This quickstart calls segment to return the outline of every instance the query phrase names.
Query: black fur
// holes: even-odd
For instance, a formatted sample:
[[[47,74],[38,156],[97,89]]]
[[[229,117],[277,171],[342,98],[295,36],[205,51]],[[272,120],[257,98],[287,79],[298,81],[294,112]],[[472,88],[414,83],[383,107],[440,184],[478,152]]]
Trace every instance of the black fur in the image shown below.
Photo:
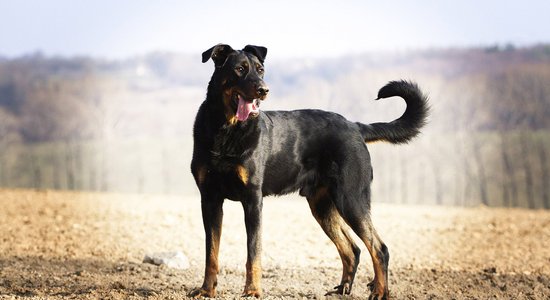
[[[336,232],[330,232],[345,223],[364,241],[372,255],[376,277],[370,285],[373,298],[382,299],[388,297],[387,272],[389,253],[388,249],[378,236],[370,220],[370,184],[372,180],[372,170],[369,154],[365,142],[380,140],[396,143],[407,142],[417,135],[424,124],[428,111],[426,98],[415,84],[404,81],[391,82],[380,90],[378,98],[399,96],[405,99],[407,108],[401,117],[389,123],[366,124],[350,122],[339,114],[318,110],[268,111],[253,115],[244,121],[235,121],[235,112],[237,108],[237,96],[249,102],[264,100],[268,90],[263,78],[263,62],[267,53],[267,48],[249,45],[242,50],[234,50],[228,45],[219,44],[204,52],[201,60],[213,59],[216,67],[209,84],[206,99],[199,109],[194,126],[194,148],[191,168],[201,194],[202,212],[206,236],[206,259],[205,278],[202,287],[191,292],[191,296],[215,296],[218,264],[217,257],[222,219],[222,206],[224,199],[240,201],[244,209],[247,234],[247,277],[244,292],[246,296],[261,296],[260,284],[261,270],[259,259],[261,248],[261,218],[262,200],[264,196],[285,194],[297,191],[308,199],[312,212],[327,234],[339,248],[344,268],[344,274],[341,282],[332,293],[350,293],[359,260],[359,249],[344,228]]]
[[[414,83],[403,81],[392,81],[380,89],[377,100],[390,97],[397,96],[401,97],[406,101],[407,107],[404,113],[400,118],[388,123],[373,123],[368,125],[357,122],[361,133],[365,138],[366,143],[381,140],[397,144],[406,143],[420,133],[420,128],[424,126],[428,113],[427,97],[423,95],[418,86]]]

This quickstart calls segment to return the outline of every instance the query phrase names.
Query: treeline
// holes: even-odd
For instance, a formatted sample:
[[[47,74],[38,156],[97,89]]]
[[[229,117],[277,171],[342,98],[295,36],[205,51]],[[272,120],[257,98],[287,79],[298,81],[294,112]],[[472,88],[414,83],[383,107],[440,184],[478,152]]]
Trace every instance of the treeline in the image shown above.
[[[387,167],[395,177],[387,178],[386,184],[379,185],[384,196],[399,202],[470,205],[507,206],[550,209],[550,75],[550,64],[545,56],[539,54],[533,57],[515,58],[508,53],[503,53],[508,60],[495,67],[448,77],[438,83],[437,93],[432,94],[432,120],[436,125],[429,128],[419,146],[414,145],[403,153],[399,153],[400,149],[384,149],[383,154],[374,150],[376,158],[384,162],[381,167]],[[388,155],[395,155],[396,160],[392,161]],[[401,182],[396,184],[391,181]]]
[[[373,94],[385,80],[397,77],[411,77],[429,88],[439,115],[452,116],[452,120],[433,119],[429,128],[446,131],[475,130],[492,130],[539,129],[550,128],[548,101],[550,53],[550,44],[517,49],[510,45],[475,49],[426,51],[401,54],[375,54],[333,59],[302,60],[296,59],[268,64],[267,79],[274,91],[274,108],[314,107],[325,106],[329,109],[341,110],[345,113],[360,114],[350,103],[360,102],[365,106],[365,86]],[[89,58],[51,58],[36,54],[13,59],[0,59],[0,136],[28,142],[40,142],[60,140],[86,140],[100,138],[105,134],[102,124],[108,113],[123,114],[125,107],[116,112],[115,106],[133,96],[138,100],[131,106],[171,105],[167,102],[186,101],[191,104],[198,102],[205,96],[193,92],[192,97],[176,99],[179,95],[159,97],[158,91],[170,91],[178,88],[204,91],[211,67],[190,56],[165,53],[156,53],[121,61],[96,60]],[[439,89],[440,94],[433,95],[433,89]],[[139,113],[148,114],[146,109]]]
[[[434,50],[405,53],[375,53],[331,59],[292,59],[267,63],[266,79],[273,93],[263,106],[268,109],[319,108],[338,112],[352,120],[365,122],[388,121],[399,116],[403,109],[402,101],[373,102],[377,91],[385,82],[401,78],[415,80],[430,96],[432,109],[429,124],[419,141],[407,146],[370,145],[375,169],[374,193],[377,201],[466,205],[482,204],[496,206],[550,207],[548,184],[550,169],[550,134],[550,45],[517,48],[508,45],[483,48]],[[85,58],[51,58],[38,54],[12,59],[0,59],[0,186],[113,191],[175,193],[196,193],[188,170],[191,145],[190,133],[195,112],[203,98],[212,67],[201,63],[199,57],[169,53],[155,53],[122,61],[110,61]]]
[[[191,58],[183,55],[155,53],[122,61],[97,60],[83,57],[69,58],[50,58],[38,53],[13,59],[0,59],[0,127],[0,138],[27,143],[58,141],[102,139],[116,131],[116,118],[139,118],[149,113],[146,107],[152,105],[170,106],[165,102],[190,101],[185,98],[175,99],[180,96],[177,92],[170,96],[160,95],[162,91],[170,92],[178,88],[195,88],[207,79],[207,69],[197,69],[198,63],[190,63]],[[137,126],[133,132],[122,132],[121,135],[157,135],[149,129],[149,123],[145,126]],[[126,116],[129,109],[135,116]],[[200,99],[190,99],[194,102]]]
[[[412,145],[401,147],[377,144],[370,146],[375,173],[375,180],[373,186],[375,198],[379,201],[385,201],[397,203],[451,205],[471,206],[478,205],[550,209],[549,161],[550,149],[550,132],[545,130],[533,132],[518,131],[503,133],[494,132],[476,133],[467,132],[452,134],[436,134],[422,137]]]
[[[99,68],[98,63],[90,59],[74,59],[46,58],[37,54],[16,59],[0,61],[0,135],[3,140],[19,141],[27,143],[42,142],[57,140],[82,139],[92,138],[96,129],[89,125],[88,114],[94,114],[101,104],[95,92],[101,88],[96,75]]]

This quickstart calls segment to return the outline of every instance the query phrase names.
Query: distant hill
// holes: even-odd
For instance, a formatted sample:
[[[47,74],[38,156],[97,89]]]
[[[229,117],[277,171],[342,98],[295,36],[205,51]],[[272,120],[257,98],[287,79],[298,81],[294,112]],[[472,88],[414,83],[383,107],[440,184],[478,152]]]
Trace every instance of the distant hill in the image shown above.
[[[273,93],[264,106],[270,109],[287,109],[311,107],[337,111],[350,118],[365,121],[395,117],[397,108],[378,109],[383,106],[370,102],[379,87],[387,81],[402,78],[416,80],[432,96],[434,109],[442,116],[452,113],[457,120],[451,125],[442,119],[434,119],[431,128],[443,130],[461,130],[462,123],[473,129],[509,128],[518,125],[536,128],[548,128],[550,124],[548,112],[550,78],[546,70],[550,69],[550,45],[539,45],[527,48],[501,47],[431,50],[401,53],[374,53],[330,59],[292,59],[285,61],[266,62],[267,79]],[[4,121],[0,125],[0,134],[25,141],[41,141],[73,139],[92,139],[107,135],[124,136],[157,135],[159,130],[168,135],[178,135],[189,130],[190,122],[179,122],[176,118],[191,119],[203,97],[213,66],[200,63],[199,54],[193,56],[159,52],[117,61],[100,60],[86,57],[65,58],[44,56],[39,53],[12,59],[0,59],[0,115]],[[477,114],[480,119],[471,121],[474,116],[458,115],[455,105],[474,105],[476,110],[490,110],[491,106],[498,107],[498,112],[487,111]],[[522,97],[513,97],[521,88],[541,98],[528,102]],[[525,121],[525,116],[515,116],[535,111],[543,115],[535,120]],[[536,77],[542,86],[531,83],[519,86],[523,77]],[[530,107],[541,104],[543,108]]]

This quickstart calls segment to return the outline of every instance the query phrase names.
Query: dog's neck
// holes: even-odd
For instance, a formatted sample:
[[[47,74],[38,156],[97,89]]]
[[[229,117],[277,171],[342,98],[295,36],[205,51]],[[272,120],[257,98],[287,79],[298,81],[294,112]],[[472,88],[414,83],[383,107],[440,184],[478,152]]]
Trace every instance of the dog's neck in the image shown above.
[[[213,160],[214,164],[219,163],[241,163],[245,158],[249,157],[256,148],[259,141],[260,131],[258,124],[260,120],[256,119],[244,122],[239,122],[234,125],[224,125],[218,130],[213,142],[211,153],[214,159]]]
[[[206,97],[205,101],[208,107],[211,112],[218,112],[218,111],[223,113],[224,108],[223,105],[223,92],[220,86],[219,80],[213,76],[211,80],[208,85]]]

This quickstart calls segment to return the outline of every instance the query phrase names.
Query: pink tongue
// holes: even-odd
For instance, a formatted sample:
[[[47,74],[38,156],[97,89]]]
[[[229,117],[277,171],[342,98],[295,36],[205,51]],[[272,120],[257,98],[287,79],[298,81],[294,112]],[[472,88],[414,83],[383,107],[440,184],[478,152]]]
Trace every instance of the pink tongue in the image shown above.
[[[254,104],[254,100],[253,102],[248,102],[243,99],[239,94],[238,96],[238,107],[236,112],[236,116],[239,121],[243,121],[247,120],[248,117],[251,112],[257,112],[258,110],[257,106]]]

